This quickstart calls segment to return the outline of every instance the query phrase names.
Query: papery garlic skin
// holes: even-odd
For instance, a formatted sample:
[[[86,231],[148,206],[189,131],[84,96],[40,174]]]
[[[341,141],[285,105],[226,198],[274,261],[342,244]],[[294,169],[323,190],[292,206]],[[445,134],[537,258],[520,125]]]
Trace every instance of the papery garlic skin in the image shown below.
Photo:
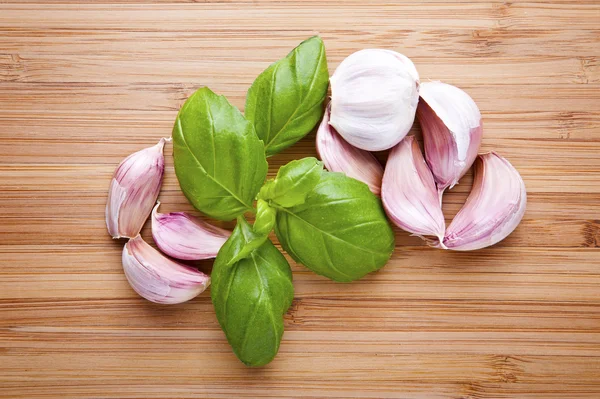
[[[323,162],[327,170],[334,172],[341,172],[352,178],[366,183],[374,194],[379,196],[381,191],[381,185],[383,174],[383,168],[374,155],[369,152],[357,148],[351,145],[342,138],[329,123],[330,109],[329,105],[326,110],[322,121],[318,129],[316,137],[316,148],[318,156]]]
[[[390,50],[378,49],[364,49],[352,54],[342,61],[330,79],[332,94],[330,123],[347,142],[360,149],[371,151],[377,151],[391,148],[403,139],[412,127],[419,98],[419,77],[415,66],[406,56]]]
[[[445,221],[434,180],[432,175],[424,159],[418,144],[413,136],[408,136],[390,151],[383,178],[381,197],[385,211],[392,222],[402,229],[428,240],[425,236],[436,236],[438,241],[444,239]]]
[[[171,260],[163,255],[144,241],[141,237],[137,236],[127,242],[123,250],[122,257],[123,268],[128,281],[133,289],[142,297],[153,302],[163,304],[175,304],[185,302],[197,296],[205,290],[210,284],[210,277],[195,269]]]
[[[454,250],[463,251],[481,249],[495,244],[501,241],[514,231],[522,219],[526,210],[527,196],[524,182],[517,170],[504,158],[493,152],[478,156],[475,165],[475,174],[472,190],[465,204],[454,218],[446,232],[442,247]]]
[[[131,238],[137,236],[150,214],[158,196],[162,183],[164,172],[164,161],[163,150],[166,139],[162,138],[156,145],[129,155],[116,169],[110,184],[109,193],[105,212],[106,224],[110,235],[114,238]]]
[[[445,189],[453,187],[472,165],[477,155],[481,142],[483,131],[480,111],[471,97],[464,91],[454,86],[437,81],[422,83],[420,89],[420,99],[417,111],[417,115],[423,133],[425,156],[428,164],[434,176],[440,195]]]
[[[161,202],[158,202],[154,208],[151,215],[152,227],[152,235],[155,242],[162,252],[177,259],[188,260],[198,260],[215,258],[219,250],[229,237],[231,232],[209,224],[198,218],[184,212],[174,212],[166,214],[157,213]]]

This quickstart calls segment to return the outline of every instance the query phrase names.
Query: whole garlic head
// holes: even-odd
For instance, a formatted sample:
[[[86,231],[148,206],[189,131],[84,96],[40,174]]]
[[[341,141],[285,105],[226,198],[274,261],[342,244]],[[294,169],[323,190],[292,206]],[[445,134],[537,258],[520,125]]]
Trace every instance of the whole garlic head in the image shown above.
[[[419,98],[419,76],[413,63],[406,56],[390,50],[378,49],[365,49],[352,54],[342,61],[330,79],[332,94],[330,123],[347,142],[358,148],[370,151],[378,151],[391,148],[401,141],[412,127]]]

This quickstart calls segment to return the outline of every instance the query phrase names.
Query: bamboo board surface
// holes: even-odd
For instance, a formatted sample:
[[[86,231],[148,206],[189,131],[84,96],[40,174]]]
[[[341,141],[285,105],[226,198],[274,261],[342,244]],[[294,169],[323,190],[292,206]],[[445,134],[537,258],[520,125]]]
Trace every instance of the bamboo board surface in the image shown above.
[[[488,2],[482,1],[282,1],[0,0],[0,398],[351,398],[600,398],[600,4],[597,0]],[[336,284],[292,263],[296,298],[285,319],[286,330],[278,358],[265,368],[247,369],[234,357],[216,321],[208,291],[187,304],[168,307],[145,302],[130,289],[122,272],[120,258],[123,242],[110,240],[104,226],[104,209],[110,176],[122,158],[169,135],[175,115],[187,96],[200,86],[209,86],[242,109],[246,90],[257,74],[306,38],[318,32],[324,40],[331,74],[344,57],[365,46],[398,50],[413,59],[423,80],[440,80],[463,87],[480,106],[484,121],[483,151],[494,149],[509,159],[522,174],[528,189],[528,210],[520,227],[507,239],[495,247],[471,253],[453,253],[427,248],[420,240],[398,230],[395,256],[383,270],[352,284]],[[193,210],[178,189],[168,145],[167,172],[161,196],[162,211]],[[289,160],[315,154],[313,133],[290,149],[270,159],[270,175]],[[459,209],[470,189],[470,175],[445,198],[444,210],[449,219]],[[210,261],[199,266],[210,272]]]

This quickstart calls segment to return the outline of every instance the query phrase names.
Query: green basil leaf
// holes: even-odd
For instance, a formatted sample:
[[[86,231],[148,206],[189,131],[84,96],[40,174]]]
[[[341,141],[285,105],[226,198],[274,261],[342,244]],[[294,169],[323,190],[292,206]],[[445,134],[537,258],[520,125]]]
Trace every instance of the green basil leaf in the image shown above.
[[[324,172],[320,181],[311,192],[303,204],[292,208],[277,208],[276,234],[283,247],[293,259],[317,273],[337,281],[344,282],[352,281],[380,268],[388,262],[394,248],[394,233],[387,219],[380,201],[369,189],[367,185],[340,173]]]
[[[265,156],[263,143],[257,138],[252,124],[245,119],[238,109],[231,105],[224,96],[217,95],[208,88],[204,87],[196,91],[185,103],[179,112],[173,129],[174,157],[175,171],[182,190],[188,199],[197,209],[214,218],[222,220],[231,220],[244,213],[253,209],[253,201],[265,179],[268,167]]]
[[[323,163],[315,158],[310,157],[292,161],[280,168],[275,179],[267,181],[260,190],[258,198],[271,201],[283,207],[292,207],[301,204],[305,201],[306,197],[320,181],[323,168]]]
[[[327,92],[329,76],[324,45],[320,37],[316,36],[303,42],[284,58],[274,63],[258,76],[248,91],[245,109],[246,118],[254,123],[258,135],[264,142],[267,156],[273,155],[292,145],[311,131],[321,119],[324,112],[323,105]]]
[[[245,237],[249,240],[236,252],[235,256],[228,261],[228,265],[231,265],[241,260],[249,257],[252,252],[264,244],[267,240],[269,234],[249,234],[249,237]]]
[[[275,224],[276,218],[276,210],[269,206],[267,202],[259,198],[257,202],[257,207],[256,218],[253,227],[253,231],[257,234],[259,234],[267,236],[273,229]]]
[[[221,249],[216,259],[211,276],[211,296],[217,318],[236,356],[247,366],[259,366],[269,363],[277,354],[284,329],[283,316],[292,302],[294,293],[290,266],[285,258],[268,239],[259,247],[251,252],[250,256],[231,265],[229,260],[235,257],[238,251],[253,237],[251,226],[244,220],[239,220],[231,236]]]

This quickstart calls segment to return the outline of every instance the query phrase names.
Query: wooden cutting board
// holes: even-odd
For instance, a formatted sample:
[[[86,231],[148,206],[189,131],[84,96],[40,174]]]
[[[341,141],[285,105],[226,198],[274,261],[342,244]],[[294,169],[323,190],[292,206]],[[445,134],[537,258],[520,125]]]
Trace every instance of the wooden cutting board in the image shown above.
[[[0,398],[348,398],[600,398],[600,4],[597,0],[508,2],[415,0],[411,2],[351,0],[337,1],[107,0],[0,0]],[[518,230],[498,246],[472,253],[455,253],[427,248],[420,240],[398,230],[395,256],[384,269],[352,284],[337,284],[292,263],[296,298],[286,317],[286,330],[279,355],[269,366],[248,370],[234,357],[216,321],[208,291],[186,305],[158,306],[140,299],[129,287],[120,267],[123,242],[110,240],[104,225],[104,209],[110,176],[122,158],[169,135],[175,115],[188,95],[205,84],[243,108],[246,89],[261,71],[306,38],[317,33],[324,39],[331,74],[342,59],[359,48],[376,47],[398,50],[413,59],[423,80],[441,80],[464,88],[482,108],[485,129],[482,151],[495,150],[509,159],[522,174],[529,194],[528,210]],[[160,196],[164,211],[193,210],[178,189],[168,145],[166,179]],[[314,134],[269,161],[271,174],[290,159],[315,155]],[[463,203],[472,183],[470,175],[445,197],[444,210],[449,220]],[[199,265],[209,273],[211,261]]]

